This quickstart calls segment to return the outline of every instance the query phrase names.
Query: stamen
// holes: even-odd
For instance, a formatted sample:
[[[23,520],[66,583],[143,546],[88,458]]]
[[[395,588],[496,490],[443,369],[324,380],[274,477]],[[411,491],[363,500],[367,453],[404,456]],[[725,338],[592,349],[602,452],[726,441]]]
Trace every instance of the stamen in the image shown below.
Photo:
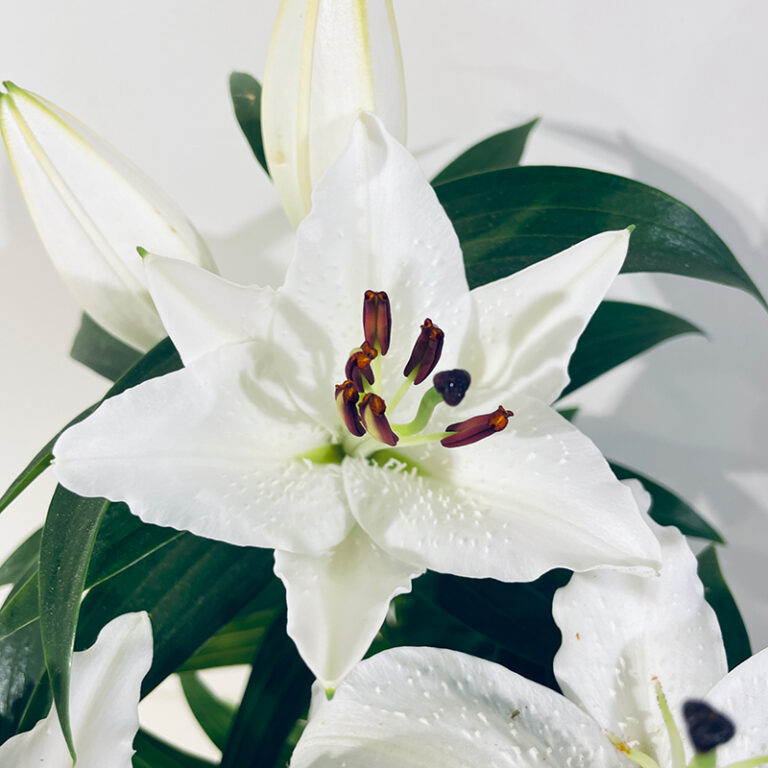
[[[713,708],[705,702],[700,700],[688,700],[683,705],[683,714],[688,730],[691,741],[697,753],[704,754],[729,741],[735,734],[735,725],[728,717]]]
[[[458,405],[463,399],[471,383],[471,376],[466,370],[460,369],[450,369],[452,370],[442,371],[436,374],[433,379],[434,387],[442,397],[446,404],[452,407]]]
[[[417,374],[414,380],[414,384],[418,385],[431,373],[439,361],[443,347],[444,333],[440,328],[434,325],[430,319],[426,318],[421,328],[421,332],[415,343],[410,357],[404,369],[403,375],[408,377],[412,371],[417,370]]]
[[[656,682],[656,697],[667,731],[670,743],[672,762],[673,768],[685,768],[686,764],[685,757],[685,752],[680,734],[668,705],[665,695],[662,690],[661,683]]]
[[[364,295],[363,318],[364,331],[366,342],[372,347],[377,347],[382,355],[386,355],[390,346],[391,328],[391,308],[387,293],[383,291],[377,292],[366,290]]]
[[[352,382],[360,393],[365,390],[364,378],[370,386],[374,383],[375,377],[370,363],[377,357],[378,352],[365,341],[364,341],[360,347],[352,352],[345,366],[345,372],[346,378]]]
[[[445,447],[459,447],[471,444],[505,429],[510,418],[514,415],[512,411],[507,410],[500,406],[497,410],[489,414],[476,416],[461,422],[450,425],[446,428],[447,432],[456,433],[440,440],[441,444]]]
[[[335,397],[338,411],[341,419],[351,434],[360,437],[364,435],[366,431],[362,423],[358,414],[357,404],[359,399],[359,393],[352,380],[347,380],[340,385],[336,385],[335,392]]]
[[[386,403],[381,397],[373,393],[366,393],[360,401],[359,411],[362,423],[369,434],[381,442],[394,447],[400,438],[392,431],[385,413],[386,409]]]
[[[608,732],[608,737],[617,749],[627,756],[631,760],[643,768],[659,768],[658,764],[654,759],[642,752],[631,747],[612,733]]]

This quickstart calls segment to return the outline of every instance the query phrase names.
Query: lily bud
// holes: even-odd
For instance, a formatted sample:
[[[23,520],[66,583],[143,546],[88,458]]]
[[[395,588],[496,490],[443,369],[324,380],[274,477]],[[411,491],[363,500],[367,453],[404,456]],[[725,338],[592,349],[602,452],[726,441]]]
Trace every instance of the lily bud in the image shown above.
[[[31,216],[56,269],[86,313],[113,335],[143,351],[167,335],[149,294],[137,246],[216,271],[215,265],[201,237],[174,203],[144,175],[128,161],[76,119],[43,98],[6,82],[7,93],[0,93],[0,130]]]
[[[326,169],[335,161],[347,144],[352,123],[362,110],[376,114],[395,138],[405,143],[406,119],[404,76],[399,42],[391,0],[281,0],[267,58],[262,96],[262,132],[269,172],[291,223],[295,228],[310,210],[312,189]]]

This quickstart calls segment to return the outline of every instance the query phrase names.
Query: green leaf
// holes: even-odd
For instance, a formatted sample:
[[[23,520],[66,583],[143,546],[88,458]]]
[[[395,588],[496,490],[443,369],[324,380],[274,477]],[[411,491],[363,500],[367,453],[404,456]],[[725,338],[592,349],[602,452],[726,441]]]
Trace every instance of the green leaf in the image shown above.
[[[41,542],[39,571],[40,627],[45,661],[48,672],[59,721],[72,758],[76,760],[69,713],[70,672],[77,623],[88,566],[97,531],[109,503],[104,499],[82,498],[59,486],[55,492],[44,524]]]
[[[716,613],[723,637],[729,669],[733,668],[750,657],[752,653],[748,634],[736,602],[725,581],[719,565],[715,546],[710,544],[698,556],[698,575],[704,586],[705,598]]]
[[[37,682],[44,673],[44,662],[39,627],[36,622],[0,642],[0,745],[15,734]]]
[[[649,514],[654,521],[661,525],[674,525],[684,534],[688,536],[705,539],[719,543],[725,543],[719,533],[709,524],[686,502],[669,489],[635,470],[611,461],[610,466],[612,470],[620,480],[635,478],[639,480],[651,496],[652,502]]]
[[[176,748],[143,730],[139,730],[134,740],[133,746],[136,751],[132,761],[133,768],[214,768],[214,764],[210,762],[184,752]]]
[[[253,668],[222,757],[220,768],[264,768],[276,766],[286,740],[293,730],[296,722],[308,709],[313,676],[301,659],[293,643],[285,632],[285,614],[281,613],[273,622],[253,660]]]
[[[768,308],[755,285],[717,234],[688,206],[658,190],[627,178],[579,168],[540,166],[522,166],[478,175],[437,185],[435,189],[457,232],[462,245],[469,283],[475,286],[506,276],[600,232],[636,225],[623,272],[666,272],[713,281],[745,290]]]
[[[36,566],[38,559],[42,529],[38,529],[27,538],[7,559],[0,567],[0,585],[13,584],[26,575],[30,569]]]
[[[165,339],[148,352],[144,357],[112,386],[102,400],[86,409],[71,421],[50,440],[29,463],[0,498],[0,513],[31,484],[51,463],[53,459],[52,449],[57,439],[64,430],[84,419],[94,411],[102,401],[109,398],[144,381],[175,371],[182,367],[182,363],[170,339]]]
[[[476,174],[518,166],[531,131],[540,120],[536,118],[527,123],[496,134],[472,146],[449,164],[433,179],[432,184],[437,185]]]
[[[569,365],[570,383],[563,392],[564,396],[635,356],[672,337],[688,333],[703,333],[700,329],[682,318],[651,307],[621,302],[604,301],[598,308],[579,340]]]
[[[0,640],[3,640],[19,630],[35,621],[39,618],[39,588],[38,573],[35,569],[29,576],[8,598],[0,611]]]
[[[75,337],[69,356],[111,381],[115,381],[139,361],[142,357],[142,353],[111,335],[85,313],[81,317],[81,325]]]
[[[184,672],[179,675],[184,695],[193,714],[198,723],[214,745],[222,751],[225,747],[232,725],[236,710],[234,706],[216,697],[200,679],[196,672]]]
[[[236,118],[256,158],[263,169],[269,175],[262,139],[261,114],[261,94],[262,88],[259,82],[248,73],[234,72],[229,77],[230,92]]]
[[[558,409],[558,413],[564,418],[569,421],[573,423],[578,415],[580,411],[580,407],[572,407],[566,408]]]

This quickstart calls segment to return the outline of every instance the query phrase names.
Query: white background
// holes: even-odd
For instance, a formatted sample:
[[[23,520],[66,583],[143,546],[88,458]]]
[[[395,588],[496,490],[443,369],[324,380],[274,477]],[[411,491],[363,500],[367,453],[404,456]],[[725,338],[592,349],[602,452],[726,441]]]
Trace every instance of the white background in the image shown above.
[[[525,162],[580,165],[628,175],[680,197],[706,218],[730,246],[765,295],[768,291],[768,102],[766,98],[768,6],[763,0],[645,0],[641,3],[609,0],[519,2],[515,0],[395,0],[409,87],[409,145],[431,172],[469,143],[538,115],[543,118],[529,145]],[[29,0],[3,6],[0,76],[43,94],[83,120],[134,160],[177,200],[206,237],[227,276],[273,283],[278,276],[269,255],[286,229],[271,186],[252,157],[232,115],[227,86],[228,72],[239,68],[261,77],[277,0],[134,0],[130,3],[98,3],[93,0]],[[721,553],[723,567],[744,612],[755,650],[768,645],[766,578],[768,530],[767,432],[768,316],[752,298],[732,289],[671,277],[627,276],[620,279],[613,294],[674,310],[704,328],[710,338],[688,337],[668,343],[573,397],[583,409],[579,424],[611,457],[644,471],[679,491],[722,531],[730,545]],[[6,158],[0,155],[0,382],[0,484],[3,488],[61,425],[104,392],[106,382],[66,357],[80,314],[47,261],[22,203]],[[41,522],[53,485],[46,476],[0,517],[0,558]],[[150,697],[142,716],[165,732],[171,719],[176,737],[214,756],[215,752],[183,717],[183,705],[168,709],[175,692],[167,688]]]

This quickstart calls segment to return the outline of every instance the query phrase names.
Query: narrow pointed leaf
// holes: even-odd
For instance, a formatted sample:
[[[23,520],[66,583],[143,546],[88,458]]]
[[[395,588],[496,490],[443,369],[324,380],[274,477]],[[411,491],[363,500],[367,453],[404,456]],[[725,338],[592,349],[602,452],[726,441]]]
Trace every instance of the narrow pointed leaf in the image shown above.
[[[614,462],[610,462],[611,469],[620,480],[634,478],[639,479],[652,498],[652,502],[649,513],[653,520],[662,525],[674,525],[685,535],[700,538],[719,543],[724,543],[722,536],[686,502],[669,489],[635,470]]]
[[[248,73],[234,72],[229,77],[230,92],[236,118],[256,158],[263,169],[269,175],[262,138],[261,113],[261,84]]]
[[[298,718],[304,715],[309,705],[310,689],[313,677],[299,656],[294,645],[285,633],[285,614],[280,614],[273,622],[253,660],[252,671],[223,754],[220,768],[263,768],[276,765],[286,740],[293,729]]]
[[[143,730],[139,730],[134,740],[133,746],[136,751],[132,761],[133,768],[214,768],[214,764],[208,761],[184,752]]]
[[[518,166],[525,148],[530,133],[540,119],[536,118],[529,122],[511,129],[500,132],[474,145],[461,154],[440,172],[432,181],[433,186],[476,174]]]
[[[141,359],[142,353],[111,335],[85,313],[81,317],[81,325],[75,337],[69,356],[111,381],[116,381]]]
[[[20,629],[39,619],[39,583],[36,569],[27,579],[6,601],[0,611],[0,640],[4,640]]]
[[[202,681],[196,672],[184,672],[179,675],[184,695],[195,718],[212,743],[222,751],[225,747],[235,714],[235,707],[215,696]]]
[[[705,598],[716,613],[723,637],[729,670],[752,656],[751,646],[746,628],[735,600],[722,574],[714,545],[709,545],[697,556],[698,564],[698,574],[704,586]]]
[[[598,308],[581,337],[569,364],[570,383],[563,392],[563,397],[617,366],[668,339],[686,333],[703,333],[700,329],[682,318],[652,307],[621,302],[604,301]]]
[[[44,675],[44,660],[38,623],[26,627],[0,642],[0,744],[15,734],[37,682]]]
[[[13,584],[27,573],[31,566],[35,566],[38,560],[42,529],[38,529],[29,536],[8,558],[0,567],[0,585]]]
[[[545,166],[523,166],[477,175],[437,185],[436,191],[456,230],[462,245],[469,282],[473,286],[483,284],[517,271],[599,232],[635,226],[623,272],[665,272],[703,279],[739,288],[751,294],[764,306],[768,307],[754,284],[726,245],[698,214],[686,205],[659,190],[623,177],[580,168]]]
[[[109,503],[103,499],[84,499],[59,486],[55,492],[46,518],[41,541],[39,574],[40,626],[44,655],[59,720],[72,757],[76,758],[73,741],[69,713],[70,672],[76,628],[87,571],[97,531]]]

